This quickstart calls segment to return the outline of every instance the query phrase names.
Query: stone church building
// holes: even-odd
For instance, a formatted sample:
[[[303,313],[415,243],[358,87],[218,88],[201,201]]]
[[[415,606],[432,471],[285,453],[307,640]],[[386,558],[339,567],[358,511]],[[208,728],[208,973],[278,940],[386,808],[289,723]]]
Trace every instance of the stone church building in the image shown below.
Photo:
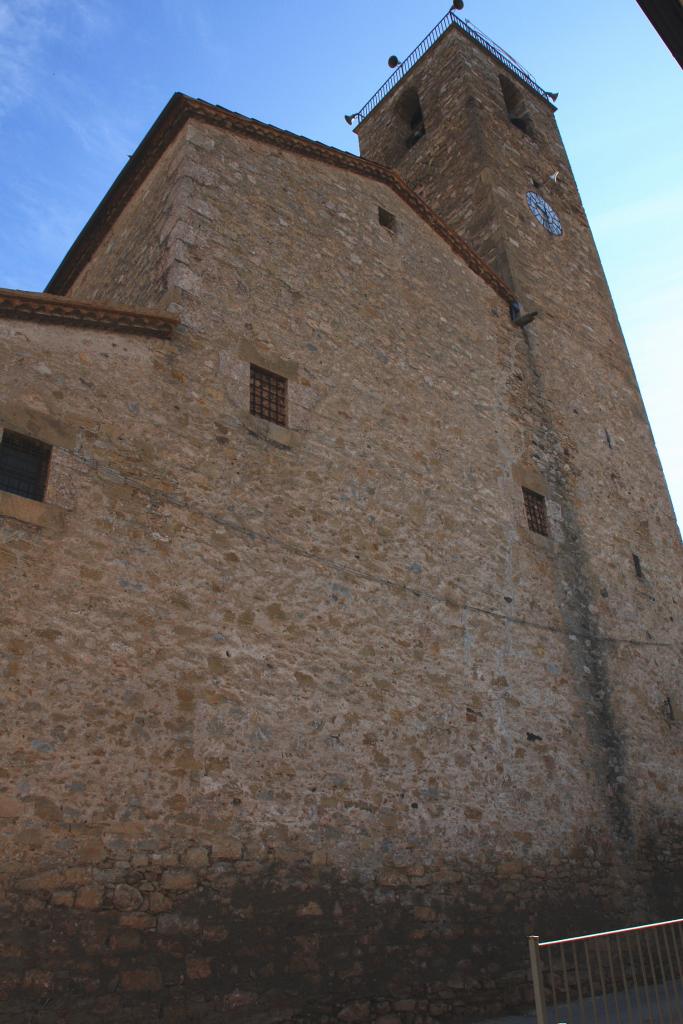
[[[361,158],[178,94],[173,96],[74,244],[44,293],[0,291],[0,577],[2,581],[0,834],[0,1021],[14,1024],[364,1022],[387,1024],[469,1021],[530,1003],[526,935],[551,937],[680,916],[681,860],[681,543],[650,428],[548,95],[504,53],[451,12],[353,121]]]

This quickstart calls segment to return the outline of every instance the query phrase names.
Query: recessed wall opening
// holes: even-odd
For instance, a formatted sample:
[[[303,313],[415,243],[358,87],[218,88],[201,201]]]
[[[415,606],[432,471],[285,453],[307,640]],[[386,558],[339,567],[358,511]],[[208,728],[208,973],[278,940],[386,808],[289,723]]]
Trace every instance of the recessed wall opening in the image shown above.
[[[378,217],[380,225],[386,228],[392,232],[396,230],[396,217],[391,213],[382,207],[378,207]]]
[[[527,488],[523,487],[523,492],[524,504],[528,526],[531,531],[539,534],[545,536],[549,535],[548,523],[545,497]]]
[[[634,553],[632,555],[635,573],[638,578],[643,578],[644,575],[640,558],[638,554]]]
[[[425,134],[425,123],[418,94],[415,89],[406,89],[401,96],[398,105],[398,109],[405,132],[405,144],[407,149],[412,148]]]
[[[0,489],[23,497],[38,501],[44,500],[51,454],[51,446],[33,438],[4,430],[0,443]]]
[[[509,121],[522,132],[530,136],[534,135],[533,121],[526,107],[525,97],[521,89],[504,76],[500,74],[499,79]]]

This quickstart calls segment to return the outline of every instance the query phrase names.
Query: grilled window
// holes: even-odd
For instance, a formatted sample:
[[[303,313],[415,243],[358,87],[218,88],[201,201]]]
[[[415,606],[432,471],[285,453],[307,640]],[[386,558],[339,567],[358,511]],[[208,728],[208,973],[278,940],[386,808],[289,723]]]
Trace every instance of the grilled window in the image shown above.
[[[4,430],[0,444],[0,489],[34,500],[42,501],[45,493],[51,450],[49,445],[34,439]]]
[[[524,503],[528,525],[530,530],[544,536],[549,536],[545,497],[524,487],[523,489]]]
[[[261,368],[252,364],[250,370],[250,410],[251,414],[286,427],[287,379],[279,375]]]

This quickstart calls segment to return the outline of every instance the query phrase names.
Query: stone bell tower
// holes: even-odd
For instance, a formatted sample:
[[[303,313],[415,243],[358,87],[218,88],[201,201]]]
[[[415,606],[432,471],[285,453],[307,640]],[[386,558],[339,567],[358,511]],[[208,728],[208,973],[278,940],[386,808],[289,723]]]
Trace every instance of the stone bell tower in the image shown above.
[[[649,700],[663,708],[680,670],[680,622],[677,608],[683,579],[680,538],[664,478],[614,306],[554,116],[557,94],[546,92],[515,60],[455,13],[456,5],[401,65],[392,57],[393,75],[353,118],[363,157],[390,166],[507,281],[523,311],[537,316],[526,321],[511,362],[491,369],[494,374],[508,375],[503,387],[526,434],[526,451],[520,463],[536,474],[534,485],[557,515],[554,541],[544,557],[543,571],[551,573],[574,658],[576,677],[583,680],[585,707],[604,788],[608,818],[623,849],[644,841],[651,798],[647,753],[653,744],[638,733],[648,720],[637,709]],[[670,769],[663,760],[655,772],[664,791]]]
[[[603,297],[607,294],[590,233],[554,115],[557,94],[546,92],[513,58],[451,10],[358,114],[356,128],[362,157],[393,167],[508,283],[527,305],[552,303],[560,279],[566,285],[566,267],[576,259],[589,274],[591,291],[599,278]]]

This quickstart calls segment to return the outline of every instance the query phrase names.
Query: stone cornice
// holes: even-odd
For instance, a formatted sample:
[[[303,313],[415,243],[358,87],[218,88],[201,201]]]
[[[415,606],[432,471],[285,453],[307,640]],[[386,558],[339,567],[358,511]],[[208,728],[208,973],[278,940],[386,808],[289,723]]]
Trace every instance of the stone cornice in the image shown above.
[[[71,325],[75,326],[145,334],[168,338],[178,321],[177,317],[160,312],[119,307],[62,297],[51,294],[0,289],[0,317]]]
[[[171,99],[115,181],[72,246],[47,286],[46,291],[53,294],[67,293],[133,195],[188,120],[193,119],[263,141],[287,150],[343,169],[355,174],[379,181],[388,186],[440,235],[456,254],[504,300],[509,303],[514,297],[509,288],[490,266],[421,199],[394,170],[354,155],[258,121],[241,116],[226,109],[176,93]]]

